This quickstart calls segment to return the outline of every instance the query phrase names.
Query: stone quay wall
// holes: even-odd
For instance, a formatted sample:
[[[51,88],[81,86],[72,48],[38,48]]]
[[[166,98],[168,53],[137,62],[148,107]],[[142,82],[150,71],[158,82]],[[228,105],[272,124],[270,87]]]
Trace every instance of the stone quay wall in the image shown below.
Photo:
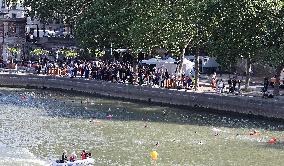
[[[211,109],[237,113],[255,115],[280,119],[284,119],[284,102],[279,99],[264,99],[256,97],[236,96],[229,96],[214,94],[198,93],[164,89],[130,85],[112,83],[103,81],[93,80],[76,79],[46,76],[27,75],[9,74],[0,74],[0,86],[9,87],[29,87],[36,88],[68,90],[69,91],[80,92],[108,97],[111,97],[136,101],[147,103],[161,104],[191,108],[194,107],[199,107]]]

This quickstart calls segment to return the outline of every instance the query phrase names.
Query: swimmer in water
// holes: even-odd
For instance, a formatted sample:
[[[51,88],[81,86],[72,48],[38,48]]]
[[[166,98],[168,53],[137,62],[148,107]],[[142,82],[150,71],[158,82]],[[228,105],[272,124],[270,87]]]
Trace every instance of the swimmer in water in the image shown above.
[[[249,135],[253,136],[260,135],[260,132],[256,130],[254,130],[254,131],[249,133]]]
[[[270,144],[276,144],[278,140],[276,139],[278,138],[273,137],[267,142]]]
[[[161,146],[160,145],[158,141],[155,145],[157,147]]]
[[[109,115],[105,117],[109,120],[111,120],[113,116],[113,115],[109,114]]]

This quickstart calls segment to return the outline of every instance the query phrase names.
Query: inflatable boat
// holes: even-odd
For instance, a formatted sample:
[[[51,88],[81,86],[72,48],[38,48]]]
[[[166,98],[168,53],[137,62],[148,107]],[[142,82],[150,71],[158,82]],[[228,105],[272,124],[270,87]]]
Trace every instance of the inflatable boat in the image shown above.
[[[94,159],[90,158],[86,158],[88,159],[81,160],[77,160],[73,162],[68,161],[65,163],[54,162],[49,165],[52,166],[93,166],[94,164]]]

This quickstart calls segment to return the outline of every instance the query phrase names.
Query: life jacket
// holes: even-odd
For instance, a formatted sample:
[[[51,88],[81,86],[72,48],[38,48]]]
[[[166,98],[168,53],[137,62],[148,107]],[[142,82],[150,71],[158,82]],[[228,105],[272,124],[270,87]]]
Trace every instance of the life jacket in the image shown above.
[[[82,152],[81,157],[82,155],[82,160],[86,159],[86,153],[84,152]]]

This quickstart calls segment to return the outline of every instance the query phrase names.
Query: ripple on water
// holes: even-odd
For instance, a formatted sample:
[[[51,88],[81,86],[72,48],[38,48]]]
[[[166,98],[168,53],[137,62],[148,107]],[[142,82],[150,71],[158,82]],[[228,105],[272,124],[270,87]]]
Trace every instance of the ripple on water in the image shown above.
[[[9,165],[16,163],[25,162],[36,165],[40,165],[47,161],[58,159],[65,148],[69,153],[74,151],[78,154],[84,149],[93,153],[97,165],[151,165],[149,154],[153,149],[159,152],[158,165],[254,165],[260,161],[264,164],[281,165],[284,157],[282,144],[270,146],[265,143],[273,136],[280,138],[283,134],[283,124],[240,116],[227,116],[189,110],[181,110],[172,108],[153,106],[82,96],[77,96],[70,94],[55,93],[48,91],[38,91],[17,89],[17,93],[13,90],[4,88],[0,100],[0,123],[1,129],[0,139],[2,143],[0,153],[0,164],[5,163]],[[250,136],[249,133],[254,130],[259,130],[262,134],[258,136]],[[112,118],[107,118],[110,114]]]

